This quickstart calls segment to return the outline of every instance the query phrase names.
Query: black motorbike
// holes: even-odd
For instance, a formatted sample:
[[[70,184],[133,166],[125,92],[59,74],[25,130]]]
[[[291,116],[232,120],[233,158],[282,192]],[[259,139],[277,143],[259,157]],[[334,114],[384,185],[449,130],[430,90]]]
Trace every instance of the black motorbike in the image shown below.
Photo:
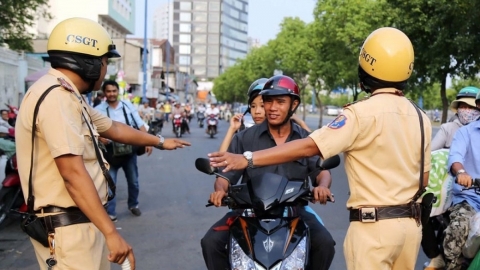
[[[197,121],[198,123],[200,128],[203,128],[204,127],[204,123],[205,117],[204,113],[198,113],[197,117]]]
[[[160,118],[154,118],[150,123],[150,125],[148,133],[156,136],[161,134],[163,126],[164,119]]]
[[[227,196],[223,199],[222,204],[239,213],[229,227],[230,234],[227,248],[231,269],[265,269],[278,270],[305,269],[309,261],[310,242],[309,235],[309,229],[300,216],[293,209],[301,204],[305,204],[313,200],[308,181],[291,181],[283,176],[271,173],[267,173],[251,179],[246,183],[235,185],[229,185]],[[211,167],[208,159],[200,158],[195,161],[196,168],[200,171],[210,175],[216,175],[230,181],[218,173],[218,169]],[[322,169],[329,169],[337,167],[341,163],[338,155],[317,164]],[[210,202],[206,206],[213,206]]]

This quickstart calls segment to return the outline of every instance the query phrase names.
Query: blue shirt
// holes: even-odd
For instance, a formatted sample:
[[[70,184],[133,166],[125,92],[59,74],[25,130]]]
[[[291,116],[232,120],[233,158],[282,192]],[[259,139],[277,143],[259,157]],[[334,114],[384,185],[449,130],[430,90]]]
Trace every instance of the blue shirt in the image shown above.
[[[127,122],[124,115],[123,108],[125,105],[125,111],[127,115],[130,126],[139,128],[145,125],[137,110],[130,101],[126,100],[120,100],[116,108],[112,108],[107,102],[103,102],[94,107],[103,114],[109,116],[112,120],[126,124]],[[108,113],[106,112],[108,108]]]
[[[462,164],[465,170],[473,179],[480,178],[480,119],[458,129],[454,136],[450,149],[448,163],[448,167],[450,170],[453,163],[458,162]],[[480,212],[480,195],[476,194],[474,190],[462,190],[463,186],[454,183],[453,192],[453,203],[457,204],[465,201],[473,207],[474,207],[477,212]]]

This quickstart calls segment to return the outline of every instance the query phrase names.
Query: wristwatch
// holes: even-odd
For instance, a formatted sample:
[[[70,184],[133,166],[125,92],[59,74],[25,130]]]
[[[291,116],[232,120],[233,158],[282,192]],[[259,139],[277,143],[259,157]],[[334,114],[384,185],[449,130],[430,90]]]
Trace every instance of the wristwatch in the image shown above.
[[[158,145],[154,146],[156,148],[162,150],[164,150],[163,143],[164,145],[165,138],[163,136],[159,135],[156,136],[160,138],[160,143],[159,141]]]
[[[462,173],[466,173],[467,172],[463,169],[461,169],[456,172],[456,176],[457,176]]]
[[[253,153],[251,151],[247,151],[243,153],[243,155],[247,161],[248,163],[248,168],[254,168],[253,163]]]

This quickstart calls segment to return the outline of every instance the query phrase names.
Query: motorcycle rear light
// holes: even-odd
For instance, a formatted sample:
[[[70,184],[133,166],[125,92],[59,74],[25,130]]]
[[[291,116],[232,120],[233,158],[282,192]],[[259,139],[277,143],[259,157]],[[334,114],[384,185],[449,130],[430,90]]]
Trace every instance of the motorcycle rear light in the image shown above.
[[[17,167],[17,163],[16,154],[15,154],[11,157],[10,162],[11,169],[12,167],[14,170],[18,170]]]

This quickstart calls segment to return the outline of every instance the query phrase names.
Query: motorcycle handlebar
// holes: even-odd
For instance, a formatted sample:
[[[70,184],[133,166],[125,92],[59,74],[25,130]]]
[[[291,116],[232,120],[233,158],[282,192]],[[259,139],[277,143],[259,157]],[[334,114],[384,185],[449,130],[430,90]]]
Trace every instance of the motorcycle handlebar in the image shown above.
[[[480,190],[480,178],[472,178],[472,184],[470,187],[466,187],[462,189],[464,190],[466,190],[473,189]],[[455,183],[459,184],[458,183],[458,177],[455,178]]]
[[[221,206],[228,206],[233,202],[231,198],[229,197],[225,197],[222,199],[222,203]],[[303,196],[299,198],[309,202],[313,202],[314,201],[314,197],[310,195],[306,195],[308,196]],[[209,200],[208,199],[208,204],[205,205],[205,207],[210,207],[215,205]],[[332,201],[329,196],[328,198],[327,196],[327,202],[331,202],[334,203],[335,201],[334,199]],[[333,199],[334,198],[334,196],[333,192],[331,195]]]

